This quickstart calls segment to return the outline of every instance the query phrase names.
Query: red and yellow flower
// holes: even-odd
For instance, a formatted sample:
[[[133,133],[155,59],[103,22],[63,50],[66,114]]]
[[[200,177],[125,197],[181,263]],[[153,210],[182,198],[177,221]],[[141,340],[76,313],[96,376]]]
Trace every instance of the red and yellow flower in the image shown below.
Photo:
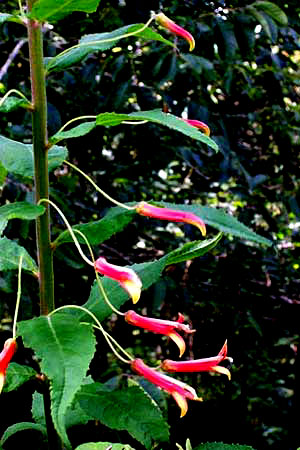
[[[211,371],[224,374],[228,376],[229,380],[231,379],[231,375],[229,370],[225,367],[219,365],[221,361],[228,360],[232,362],[231,358],[227,357],[227,340],[217,356],[213,357],[186,361],[182,361],[164,360],[162,364],[162,369],[168,372],[196,372]]]
[[[180,381],[176,380],[149,367],[140,359],[136,359],[131,362],[131,367],[137,374],[142,376],[149,381],[172,395],[172,396],[178,405],[181,411],[180,417],[183,417],[186,413],[188,408],[187,399],[199,401],[202,401],[202,399],[198,397],[194,389],[190,386]]]
[[[182,331],[186,333],[192,333],[196,330],[191,330],[188,325],[183,324],[184,320],[184,316],[179,313],[178,321],[172,321],[153,318],[142,316],[138,314],[135,311],[131,310],[125,313],[125,320],[130,324],[151,331],[155,333],[162,334],[167,336],[175,342],[179,349],[180,353],[180,358],[184,352],[186,347],[185,342],[181,335],[174,330]]]
[[[17,347],[16,340],[12,338],[10,338],[5,341],[3,350],[0,354],[0,394],[2,390],[4,385],[6,373],[6,371],[13,356],[15,352]]]
[[[201,218],[194,214],[188,212],[159,207],[154,206],[145,202],[140,202],[136,208],[136,212],[141,215],[154,218],[163,220],[167,220],[175,222],[182,222],[190,224],[196,226],[201,232],[204,237],[206,234],[206,229],[205,224]]]
[[[132,269],[108,263],[105,258],[101,257],[95,261],[95,270],[100,273],[118,282],[128,293],[132,299],[133,303],[137,303],[140,297],[142,287],[142,283],[138,276]]]
[[[189,50],[192,51],[195,47],[195,41],[192,35],[186,30],[178,25],[173,21],[167,17],[164,13],[160,13],[155,16],[155,18],[156,22],[160,25],[167,29],[172,33],[178,36],[183,38],[188,42],[190,46]]]
[[[206,123],[196,120],[182,118],[183,121],[192,126],[197,128],[207,136],[210,136],[210,129]]]

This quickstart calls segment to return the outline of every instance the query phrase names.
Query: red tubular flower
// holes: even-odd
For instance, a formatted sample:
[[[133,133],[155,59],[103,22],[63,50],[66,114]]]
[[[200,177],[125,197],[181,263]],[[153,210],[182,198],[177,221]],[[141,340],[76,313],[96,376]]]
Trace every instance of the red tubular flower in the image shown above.
[[[16,350],[17,344],[16,345],[16,340],[12,338],[5,340],[3,351],[0,354],[0,394],[2,390],[5,380],[6,371],[11,360]]]
[[[180,417],[182,417],[186,414],[188,407],[187,403],[187,399],[202,401],[202,399],[198,397],[194,389],[188,385],[172,378],[159,372],[154,369],[149,367],[140,359],[136,359],[131,362],[131,367],[133,371],[142,376],[149,381],[172,395],[179,407],[181,411]]]
[[[173,321],[151,318],[139,315],[135,311],[131,310],[125,313],[125,319],[129,324],[140,327],[147,330],[151,331],[155,333],[166,335],[176,343],[179,349],[180,353],[180,358],[184,352],[186,347],[185,342],[182,337],[174,330],[180,330],[186,333],[192,333],[196,330],[191,330],[188,326],[183,324],[184,316],[180,313],[177,321]]]
[[[206,136],[210,136],[210,128],[206,124],[202,122],[197,120],[193,120],[182,118],[182,120],[190,125],[195,127],[202,131]]]
[[[203,236],[207,235],[206,234],[206,230],[205,223],[199,217],[192,213],[186,212],[184,211],[174,210],[167,208],[156,207],[145,202],[142,202],[137,205],[136,210],[139,214],[149,217],[176,222],[182,222],[194,225],[199,228]]]
[[[180,361],[164,360],[162,364],[162,369],[168,372],[192,372],[211,371],[220,373],[224,374],[228,376],[229,380],[231,379],[231,375],[228,369],[222,366],[218,366],[220,362],[226,359],[232,361],[231,358],[227,357],[227,340],[220,351],[217,356],[209,358],[197,359],[199,360]]]
[[[142,285],[141,281],[135,272],[131,269],[111,264],[108,263],[105,258],[101,257],[95,261],[95,267],[96,271],[114,280],[119,282],[122,287],[126,290],[132,299],[133,303],[137,303],[140,297]]]
[[[189,50],[192,51],[195,47],[195,41],[193,37],[188,31],[183,28],[179,26],[173,21],[167,17],[164,13],[160,13],[155,16],[155,20],[162,26],[167,29],[174,34],[183,38],[188,42],[190,46]]]

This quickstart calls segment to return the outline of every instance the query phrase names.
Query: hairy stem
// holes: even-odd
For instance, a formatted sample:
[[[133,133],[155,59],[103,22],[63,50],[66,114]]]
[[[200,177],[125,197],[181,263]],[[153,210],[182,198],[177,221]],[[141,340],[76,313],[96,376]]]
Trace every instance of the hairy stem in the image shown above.
[[[33,107],[32,118],[33,146],[35,174],[35,199],[37,203],[42,198],[49,198],[48,158],[47,151],[47,106],[46,97],[45,76],[43,58],[43,48],[42,25],[37,20],[28,19],[28,33],[30,66],[31,80],[32,102]],[[46,210],[44,214],[38,218],[36,223],[37,239],[37,248],[39,268],[40,308],[40,313],[45,316],[54,309],[54,294],[53,265],[50,235],[50,226],[49,207],[46,202]],[[28,11],[30,12],[36,0],[27,0]]]

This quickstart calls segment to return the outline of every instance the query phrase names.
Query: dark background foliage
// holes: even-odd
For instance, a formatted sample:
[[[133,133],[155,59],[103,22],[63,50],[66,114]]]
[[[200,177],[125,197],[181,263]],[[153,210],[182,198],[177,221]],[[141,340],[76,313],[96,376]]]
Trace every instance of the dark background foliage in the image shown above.
[[[85,137],[67,141],[70,159],[91,176],[102,188],[121,201],[164,200],[176,203],[195,202],[223,208],[260,234],[274,240],[274,248],[265,249],[225,236],[216,249],[191,263],[169,267],[160,282],[143,294],[137,309],[155,317],[174,318],[179,311],[184,312],[197,332],[189,345],[189,355],[198,358],[217,354],[226,338],[234,361],[231,383],[222,377],[205,374],[186,378],[204,398],[203,404],[190,402],[188,415],[179,422],[177,406],[170,402],[169,409],[173,449],[175,441],[183,444],[188,436],[194,446],[203,441],[218,441],[250,444],[257,449],[294,449],[300,445],[297,428],[300,411],[298,345],[299,337],[299,185],[300,10],[298,1],[273,1],[288,15],[289,25],[284,26],[265,13],[268,26],[263,28],[247,8],[249,1],[113,1],[102,0],[97,14],[74,13],[51,28],[45,26],[45,54],[50,57],[73,44],[84,34],[110,31],[125,24],[146,22],[151,10],[163,9],[168,16],[192,32],[196,41],[195,52],[189,53],[186,41],[176,40],[180,52],[159,43],[140,41],[133,38],[122,41],[112,50],[92,54],[81,64],[64,72],[53,73],[48,77],[49,135],[73,117],[109,111],[126,112],[159,108],[179,116],[185,111],[189,117],[207,122],[220,148],[218,155],[201,144],[152,124],[106,128],[99,127]],[[148,261],[176,247],[179,242],[197,238],[197,232],[187,225],[179,236],[176,228],[141,218],[94,251],[119,264]],[[100,218],[110,205],[82,178],[65,167],[51,175],[51,195],[73,224]],[[82,263],[71,244],[58,248],[55,261],[57,306],[67,303],[83,304],[87,299],[93,275]],[[113,320],[109,324],[118,338],[138,355],[153,360],[176,355],[174,347],[159,336],[142,333],[132,336],[123,323]],[[25,43],[0,82],[2,91],[16,87],[29,96],[28,51]],[[8,337],[9,321],[14,309],[16,280],[13,272],[0,276],[1,298],[1,339]],[[19,110],[1,118],[1,134],[26,143],[30,137],[30,115]],[[29,181],[8,176],[1,191],[1,203],[32,198],[32,187]],[[1,67],[19,39],[25,36],[23,27],[7,22],[0,30]],[[97,378],[101,370],[105,375],[100,381],[105,381],[121,371],[110,356],[104,356],[102,341],[90,371]],[[33,224],[12,221],[5,235],[15,238],[34,254]],[[22,318],[28,318],[38,312],[35,282],[24,275]],[[18,395],[24,395],[24,415],[30,414],[28,397],[32,386],[24,386]],[[53,212],[53,236],[64,228],[59,217]],[[31,354],[20,351],[15,358],[20,362],[30,362]],[[9,12],[17,6],[9,0],[1,12]],[[8,416],[5,425],[15,420]]]

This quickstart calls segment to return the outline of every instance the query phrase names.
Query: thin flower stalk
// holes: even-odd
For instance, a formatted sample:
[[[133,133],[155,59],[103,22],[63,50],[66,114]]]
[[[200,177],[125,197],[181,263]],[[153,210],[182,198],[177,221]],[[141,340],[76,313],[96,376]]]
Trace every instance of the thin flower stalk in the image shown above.
[[[204,237],[206,234],[206,229],[205,224],[202,219],[195,214],[183,211],[175,210],[167,208],[159,207],[154,206],[145,202],[140,202],[136,207],[136,212],[141,215],[149,217],[163,220],[167,220],[175,222],[181,222],[196,226],[201,232]]]
[[[217,356],[213,357],[186,361],[182,361],[164,360],[161,366],[162,369],[168,372],[199,372],[210,371],[219,373],[227,375],[228,379],[231,380],[231,375],[229,370],[225,367],[219,365],[222,361],[227,360],[231,363],[232,359],[227,356],[227,341],[226,341]]]
[[[125,313],[125,318],[126,322],[133,326],[137,326],[146,330],[156,333],[168,336],[172,340],[173,340],[178,347],[180,352],[180,358],[185,351],[186,347],[184,339],[182,337],[176,330],[182,331],[189,334],[194,332],[197,330],[191,330],[188,325],[183,324],[184,316],[179,313],[178,321],[173,321],[151,318],[139,315],[134,310],[130,310]]]
[[[142,376],[149,381],[162,389],[172,395],[172,396],[181,410],[181,414],[180,417],[183,417],[186,413],[188,409],[187,399],[199,401],[203,399],[198,397],[195,390],[190,386],[180,381],[176,380],[149,367],[140,359],[136,359],[131,362],[131,367],[133,371]]]

